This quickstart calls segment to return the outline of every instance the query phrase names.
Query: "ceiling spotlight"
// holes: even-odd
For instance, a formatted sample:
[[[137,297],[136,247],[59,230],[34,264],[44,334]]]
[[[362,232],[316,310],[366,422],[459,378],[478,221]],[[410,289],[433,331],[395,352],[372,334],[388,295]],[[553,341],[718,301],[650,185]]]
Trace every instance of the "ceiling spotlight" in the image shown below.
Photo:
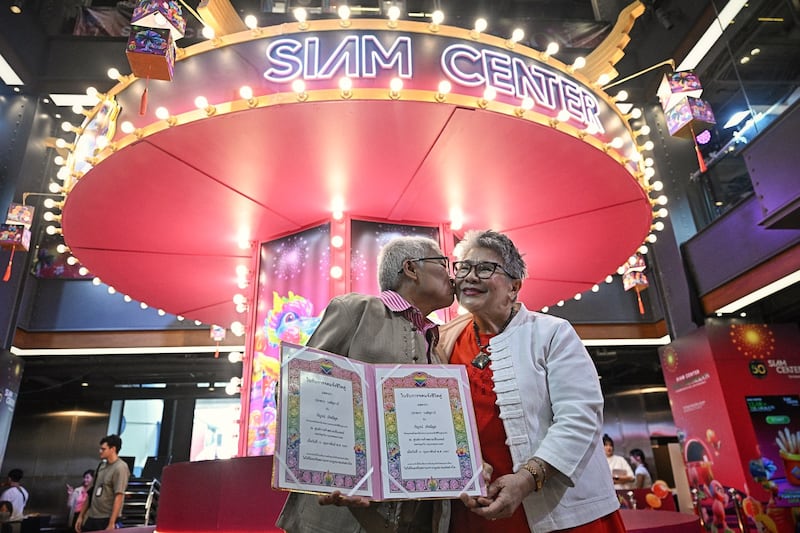
[[[23,0],[12,0],[9,7],[10,11],[14,14],[20,14],[22,11],[23,4]]]

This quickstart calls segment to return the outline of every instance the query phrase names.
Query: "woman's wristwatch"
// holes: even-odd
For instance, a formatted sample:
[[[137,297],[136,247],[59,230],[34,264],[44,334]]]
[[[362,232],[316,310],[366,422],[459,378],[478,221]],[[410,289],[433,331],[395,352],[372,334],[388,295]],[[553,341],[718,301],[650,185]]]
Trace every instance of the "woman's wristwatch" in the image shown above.
[[[535,483],[534,492],[537,492],[541,490],[546,480],[546,472],[544,463],[541,459],[534,457],[523,465],[522,468],[531,474]]]

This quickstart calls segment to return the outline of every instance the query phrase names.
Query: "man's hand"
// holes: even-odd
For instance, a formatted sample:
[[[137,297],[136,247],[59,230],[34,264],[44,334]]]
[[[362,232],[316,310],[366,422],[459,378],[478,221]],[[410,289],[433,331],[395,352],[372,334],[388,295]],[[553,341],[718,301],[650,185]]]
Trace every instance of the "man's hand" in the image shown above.
[[[322,495],[318,497],[318,503],[321,505],[330,505],[351,507],[362,508],[369,507],[371,501],[365,497],[359,496],[345,496],[339,491],[334,491],[333,493],[326,495]]]

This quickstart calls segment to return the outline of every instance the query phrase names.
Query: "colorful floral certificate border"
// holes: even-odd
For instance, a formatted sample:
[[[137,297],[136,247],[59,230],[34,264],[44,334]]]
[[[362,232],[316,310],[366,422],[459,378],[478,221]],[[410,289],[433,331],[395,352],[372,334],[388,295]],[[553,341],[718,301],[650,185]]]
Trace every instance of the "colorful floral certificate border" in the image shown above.
[[[375,498],[373,478],[378,469],[373,468],[372,445],[376,437],[373,433],[374,405],[373,382],[364,364],[325,352],[284,342],[281,346],[282,365],[280,378],[279,417],[275,454],[276,467],[273,482],[275,488],[299,492],[328,493],[338,490],[345,494]]]
[[[462,365],[375,365],[375,383],[377,384],[381,462],[381,487],[384,499],[456,498],[462,493],[473,495],[485,495],[484,483],[481,474],[481,456],[467,374]]]
[[[462,365],[372,365],[322,351],[284,342],[281,347],[280,395],[273,484],[276,489],[313,493],[329,493],[338,490],[345,494],[365,496],[374,501],[387,500],[456,498],[462,493],[473,495],[486,494],[479,461],[481,457],[467,375]]]

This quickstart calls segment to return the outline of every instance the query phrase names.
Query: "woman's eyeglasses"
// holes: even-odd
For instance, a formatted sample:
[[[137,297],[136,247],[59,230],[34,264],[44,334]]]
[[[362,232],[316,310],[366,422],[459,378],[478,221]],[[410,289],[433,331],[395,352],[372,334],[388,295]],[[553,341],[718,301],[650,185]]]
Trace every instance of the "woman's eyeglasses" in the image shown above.
[[[501,265],[495,262],[486,261],[474,263],[467,261],[458,261],[453,263],[453,273],[456,279],[465,279],[474,268],[476,276],[480,279],[489,279],[497,271],[498,267],[502,273],[513,279],[518,279],[512,275]]]

